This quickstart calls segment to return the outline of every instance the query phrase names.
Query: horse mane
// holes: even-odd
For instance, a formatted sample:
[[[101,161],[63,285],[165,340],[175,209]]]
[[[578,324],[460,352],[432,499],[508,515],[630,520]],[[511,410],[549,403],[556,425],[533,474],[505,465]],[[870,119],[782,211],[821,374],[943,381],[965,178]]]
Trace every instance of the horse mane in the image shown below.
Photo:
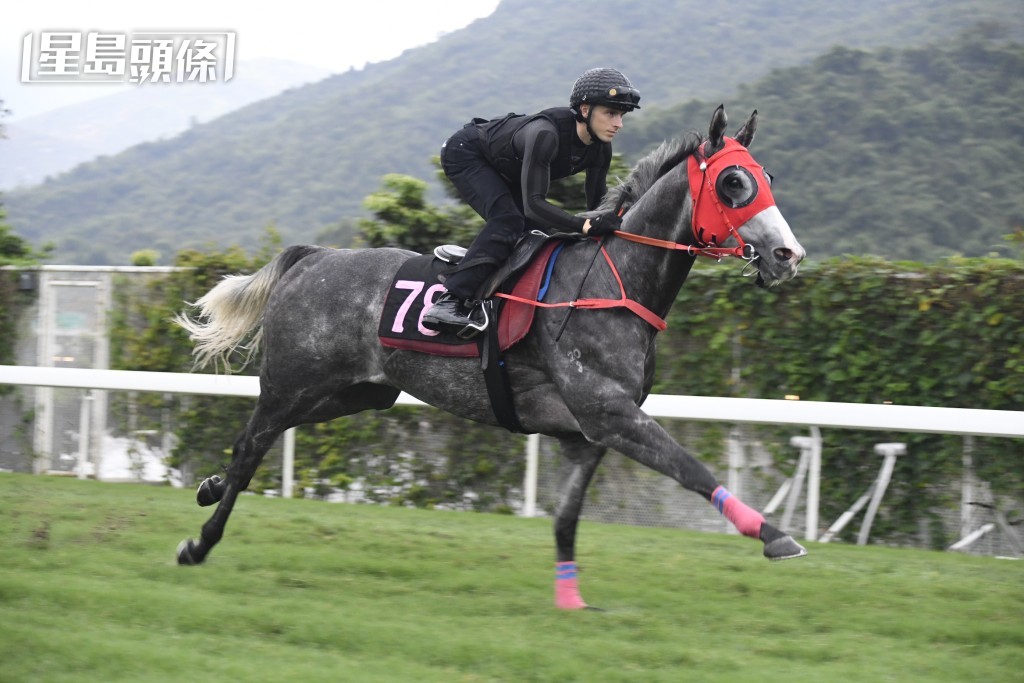
[[[668,140],[662,143],[655,149],[637,162],[626,178],[608,190],[598,210],[603,211],[611,210],[618,205],[623,197],[622,206],[627,209],[649,190],[655,182],[690,156],[696,151],[704,138],[696,133],[688,133],[680,140]]]

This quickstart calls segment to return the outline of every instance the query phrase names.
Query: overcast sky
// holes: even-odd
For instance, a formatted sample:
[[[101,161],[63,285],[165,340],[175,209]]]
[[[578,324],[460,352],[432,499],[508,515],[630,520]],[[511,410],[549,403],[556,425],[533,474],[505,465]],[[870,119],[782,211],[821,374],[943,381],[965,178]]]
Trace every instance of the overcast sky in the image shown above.
[[[116,92],[116,88],[137,87],[127,84],[100,84],[79,82],[63,85],[48,83],[20,83],[22,39],[29,33],[39,37],[40,31],[67,31],[84,33],[97,32],[133,34],[144,31],[182,32],[219,31],[236,33],[236,78],[243,78],[245,61],[269,56],[340,72],[396,57],[404,50],[429,43],[445,33],[452,32],[494,12],[499,0],[342,0],[333,4],[310,0],[288,0],[268,5],[234,0],[176,0],[168,2],[61,0],[21,0],[5,5],[0,33],[0,99],[13,114],[2,120],[10,122],[60,106]]]

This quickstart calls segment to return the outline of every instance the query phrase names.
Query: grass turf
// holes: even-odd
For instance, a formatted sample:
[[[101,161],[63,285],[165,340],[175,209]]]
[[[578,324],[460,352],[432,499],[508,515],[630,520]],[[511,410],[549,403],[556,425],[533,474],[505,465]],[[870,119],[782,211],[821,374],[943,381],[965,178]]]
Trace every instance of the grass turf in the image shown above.
[[[182,681],[194,678],[240,681],[476,682],[489,681],[1020,681],[1024,667],[1024,563],[916,550],[810,544],[807,558],[781,563],[765,562],[758,543],[741,537],[591,523],[581,524],[578,558],[584,599],[608,611],[561,613],[553,608],[553,544],[549,521],[502,516],[244,497],[237,504],[224,540],[201,567],[178,567],[173,554],[179,540],[196,534],[211,510],[196,507],[192,492],[163,488],[0,473],[0,681]]]

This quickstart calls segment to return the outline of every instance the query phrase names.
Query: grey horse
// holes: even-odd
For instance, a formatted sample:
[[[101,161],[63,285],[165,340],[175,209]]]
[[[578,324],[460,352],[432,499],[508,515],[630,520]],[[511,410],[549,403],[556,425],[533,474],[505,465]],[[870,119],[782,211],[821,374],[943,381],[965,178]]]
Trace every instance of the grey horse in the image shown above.
[[[584,307],[539,307],[529,334],[503,354],[517,418],[525,431],[555,437],[572,466],[554,515],[556,550],[555,604],[562,609],[588,608],[580,595],[575,566],[576,531],[587,487],[609,447],[670,478],[711,502],[743,534],[763,541],[763,554],[772,561],[803,556],[805,549],[723,488],[706,467],[671,438],[641,407],[654,381],[657,322],[668,313],[697,256],[731,254],[743,258],[761,286],[771,287],[793,277],[805,253],[771,197],[770,178],[747,152],[757,126],[756,110],[733,138],[725,137],[727,119],[723,106],[713,113],[707,138],[692,133],[663,144],[640,161],[622,184],[610,189],[599,212],[618,205],[626,208],[621,231],[603,240],[587,239],[565,245],[544,300],[551,302],[628,299],[631,304],[591,311]],[[448,412],[481,423],[498,425],[477,359],[445,357],[383,347],[377,333],[383,302],[397,269],[415,253],[393,248],[349,250],[293,245],[254,274],[228,276],[196,302],[197,316],[175,318],[191,334],[196,366],[224,365],[237,349],[261,350],[260,396],[244,430],[238,436],[224,477],[214,476],[202,482],[196,497],[200,505],[218,505],[196,540],[184,540],[178,547],[179,564],[199,564],[220,540],[238,494],[246,488],[267,451],[287,428],[392,406],[402,391]]]

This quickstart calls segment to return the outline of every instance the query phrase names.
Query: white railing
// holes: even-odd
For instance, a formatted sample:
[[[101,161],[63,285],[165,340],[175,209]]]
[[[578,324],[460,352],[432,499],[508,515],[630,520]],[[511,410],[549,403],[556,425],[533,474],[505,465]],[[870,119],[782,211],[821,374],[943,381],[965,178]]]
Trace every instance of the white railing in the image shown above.
[[[652,417],[733,423],[767,424],[945,434],[968,436],[1024,438],[1024,411],[1007,411],[915,406],[664,395],[650,395],[643,410]],[[215,375],[0,365],[0,384],[48,387],[254,397],[259,396],[259,379],[251,376]],[[814,454],[812,446],[794,438],[794,444],[813,456],[802,467],[808,479],[807,504],[807,537],[816,538],[820,448]],[[538,445],[536,434],[527,441],[527,471],[524,495],[524,515],[532,516],[535,510]],[[290,429],[284,436],[283,494],[290,497],[293,484],[294,434]],[[403,392],[396,403],[404,405],[427,405]],[[790,514],[798,490],[789,490]],[[782,490],[771,505],[777,505],[786,494]]]
[[[917,406],[711,397],[656,394],[649,396],[643,410],[653,417],[737,423],[795,425],[815,425],[822,427],[1018,438],[1024,437],[1024,411],[1011,411]],[[259,397],[258,378],[249,376],[196,374],[0,365],[0,384],[134,391]],[[403,392],[397,403],[408,405],[426,405]]]

